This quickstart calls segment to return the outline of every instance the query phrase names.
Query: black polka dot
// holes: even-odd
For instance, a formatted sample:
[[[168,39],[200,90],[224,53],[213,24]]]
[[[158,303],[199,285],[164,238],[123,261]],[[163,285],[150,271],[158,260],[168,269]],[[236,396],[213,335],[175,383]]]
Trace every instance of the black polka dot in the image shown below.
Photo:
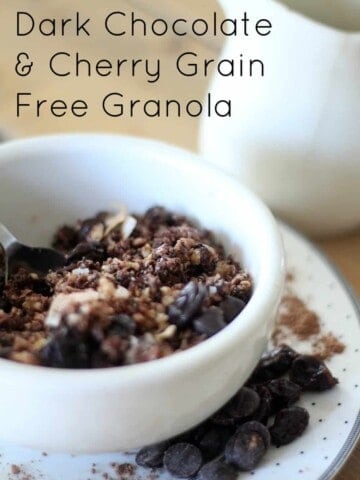
[[[327,437],[323,437],[323,440],[326,441],[327,439]]]
[[[328,456],[325,456],[324,459],[327,460],[328,458]]]
[[[348,424],[348,423],[347,419],[344,423],[347,424]]]
[[[341,406],[343,404],[340,402],[336,405]]]
[[[310,405],[315,406],[316,404],[316,402],[312,402],[312,404]]]
[[[303,470],[299,470],[298,474],[299,473],[302,474],[303,472]]]
[[[358,388],[359,387],[358,384],[355,384],[354,388]]]
[[[304,451],[300,451],[301,456],[303,453],[304,455]]]
[[[323,423],[323,419],[322,419],[317,420],[321,423],[322,421]]]
[[[280,463],[278,462],[277,461],[276,466],[280,466]]]
[[[355,353],[358,353],[359,351],[358,347],[356,350],[355,348]]]
[[[345,368],[343,368],[343,372],[346,372],[348,370]]]

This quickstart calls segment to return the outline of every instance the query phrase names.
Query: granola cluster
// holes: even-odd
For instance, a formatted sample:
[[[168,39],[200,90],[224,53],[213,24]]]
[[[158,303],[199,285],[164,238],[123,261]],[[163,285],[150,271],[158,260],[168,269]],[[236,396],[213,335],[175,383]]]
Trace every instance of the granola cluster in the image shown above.
[[[252,284],[250,277],[231,256],[226,255],[223,248],[209,231],[200,229],[185,217],[174,214],[160,207],[153,207],[143,215],[128,216],[124,211],[117,215],[102,212],[92,218],[80,221],[74,226],[63,226],[55,234],[53,246],[67,254],[67,266],[40,278],[36,273],[20,270],[10,278],[7,285],[0,284],[0,356],[20,362],[65,368],[94,368],[133,364],[163,357],[195,345],[220,331],[243,309],[251,296]]]

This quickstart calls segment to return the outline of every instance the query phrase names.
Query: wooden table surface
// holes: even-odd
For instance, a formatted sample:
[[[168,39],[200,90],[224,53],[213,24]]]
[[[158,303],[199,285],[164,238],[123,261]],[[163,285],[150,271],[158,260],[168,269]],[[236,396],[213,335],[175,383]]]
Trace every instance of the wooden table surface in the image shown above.
[[[186,15],[207,17],[215,8],[221,13],[215,0],[158,0],[152,3],[145,0],[107,0],[103,2],[75,0],[50,0],[46,2],[30,0],[18,0],[14,2],[0,0],[0,38],[2,46],[0,60],[0,123],[12,137],[20,137],[57,132],[92,131],[118,132],[160,139],[193,150],[197,149],[198,120],[172,118],[150,119],[140,115],[135,118],[111,118],[100,114],[97,102],[105,94],[112,91],[120,91],[133,98],[197,98],[201,99],[206,91],[208,79],[200,78],[184,79],[174,73],[166,61],[185,51],[195,49],[202,58],[217,58],[221,49],[221,41],[215,38],[179,37],[175,39],[151,38],[112,38],[104,33],[100,21],[106,12],[117,10],[134,11],[146,19],[179,17]],[[151,58],[160,57],[165,63],[159,83],[149,85],[143,74],[133,78],[126,72],[121,77],[95,78],[62,78],[50,76],[47,65],[49,54],[57,51],[80,52],[83,57],[90,59],[110,58],[114,59]],[[92,36],[88,38],[76,38],[72,35],[56,38],[45,38],[36,33],[24,38],[16,38],[16,10],[30,11],[37,20],[46,17],[62,18],[71,17],[78,10],[84,15],[93,17]],[[59,98],[69,101],[79,98],[87,99],[91,108],[89,114],[83,119],[68,117],[60,119],[52,118],[47,114],[36,119],[30,112],[16,119],[16,95],[18,91],[32,92],[34,98],[53,100]],[[334,238],[314,240],[330,257],[353,287],[356,293],[360,296],[360,231]],[[25,78],[20,78],[13,72],[17,54],[22,51],[28,52],[34,61],[34,74]],[[358,447],[336,480],[360,480],[360,447]]]

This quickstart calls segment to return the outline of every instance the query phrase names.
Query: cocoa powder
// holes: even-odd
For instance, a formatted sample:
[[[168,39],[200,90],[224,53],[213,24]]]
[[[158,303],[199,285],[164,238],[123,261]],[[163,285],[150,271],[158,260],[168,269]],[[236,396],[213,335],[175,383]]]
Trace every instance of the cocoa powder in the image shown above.
[[[341,354],[345,350],[345,346],[338,338],[334,336],[334,334],[330,332],[322,336],[316,340],[313,344],[313,352],[318,358],[322,360],[326,360],[337,354]]]
[[[320,333],[320,323],[318,315],[314,311],[310,310],[300,298],[291,294],[286,294],[282,300],[279,318],[277,324],[289,328],[294,335],[300,340],[305,340],[312,336]]]
[[[272,343],[276,346],[289,341],[289,337],[293,337],[296,341],[305,342],[311,342],[311,353],[322,360],[326,360],[337,354],[341,354],[345,350],[345,346],[336,335],[331,332],[323,332],[320,319],[316,312],[310,309],[302,299],[297,296],[289,286],[289,283],[293,282],[295,278],[294,273],[288,273],[286,279],[287,287],[284,295],[281,301],[279,312],[272,335]]]

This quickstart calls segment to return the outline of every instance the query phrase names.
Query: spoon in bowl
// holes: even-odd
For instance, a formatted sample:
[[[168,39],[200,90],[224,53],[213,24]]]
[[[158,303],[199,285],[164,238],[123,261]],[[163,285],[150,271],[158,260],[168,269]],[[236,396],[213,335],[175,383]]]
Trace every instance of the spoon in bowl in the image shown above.
[[[45,274],[50,271],[64,266],[66,261],[65,256],[53,249],[47,248],[30,247],[20,243],[12,233],[0,222],[0,246],[3,250],[5,259],[5,285],[8,281],[9,275],[15,271],[18,267],[22,266],[36,273]]]

